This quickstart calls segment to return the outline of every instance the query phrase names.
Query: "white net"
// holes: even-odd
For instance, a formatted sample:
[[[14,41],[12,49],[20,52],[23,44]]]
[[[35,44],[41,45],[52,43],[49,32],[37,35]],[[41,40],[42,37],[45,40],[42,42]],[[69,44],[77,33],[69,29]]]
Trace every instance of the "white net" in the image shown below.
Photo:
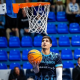
[[[32,33],[39,33],[39,34],[43,33],[47,34],[47,20],[49,12],[50,6],[51,5],[46,5],[46,4],[43,6],[42,7],[40,3],[40,5],[36,7],[33,6],[29,8],[29,7],[24,8],[26,12],[27,18],[28,16],[29,24],[29,32]]]

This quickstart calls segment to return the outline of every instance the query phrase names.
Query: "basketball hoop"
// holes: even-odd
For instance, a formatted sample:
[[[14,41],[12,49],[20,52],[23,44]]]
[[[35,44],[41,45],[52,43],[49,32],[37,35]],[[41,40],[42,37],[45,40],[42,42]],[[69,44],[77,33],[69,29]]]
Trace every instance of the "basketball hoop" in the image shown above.
[[[20,8],[24,8],[25,11],[29,21],[29,32],[32,33],[41,33],[39,34],[43,33],[47,34],[47,20],[49,12],[50,4],[51,3],[45,2],[38,2],[36,3],[27,3],[17,4],[13,4],[13,9],[14,13],[17,13],[19,9]],[[16,9],[16,7],[17,7],[17,8]],[[30,7],[30,8],[29,9],[29,7]],[[36,8],[37,8],[37,9],[36,10]]]

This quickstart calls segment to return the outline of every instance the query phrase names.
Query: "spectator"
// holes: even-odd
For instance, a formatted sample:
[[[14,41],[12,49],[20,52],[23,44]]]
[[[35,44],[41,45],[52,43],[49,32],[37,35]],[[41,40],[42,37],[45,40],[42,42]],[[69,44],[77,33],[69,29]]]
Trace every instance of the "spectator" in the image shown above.
[[[22,9],[22,14],[19,18],[19,22],[20,30],[21,39],[24,35],[25,37],[25,33],[27,35],[30,35],[29,30],[29,25],[28,18],[27,17],[24,9]]]
[[[73,70],[73,77],[72,75],[73,79],[74,80],[80,80],[80,56],[78,59],[78,64]]]
[[[24,74],[24,71],[19,69],[18,67],[15,67],[13,71],[12,69],[9,76],[9,79],[7,80],[26,80],[26,78]]]
[[[18,26],[17,15],[15,13],[15,17],[13,14],[12,12],[12,15],[6,15],[6,34],[8,41],[10,37],[10,33],[12,32],[14,34],[18,37],[19,37],[19,31]]]
[[[76,2],[76,0],[72,0],[72,2],[68,4],[67,9],[66,7],[67,18],[71,24],[71,22],[75,22],[79,23],[79,17],[76,16],[80,13],[79,6]]]
[[[0,0],[0,4],[1,4],[1,0]]]
[[[31,2],[31,0],[24,0],[25,3]]]
[[[0,36],[5,36],[5,15],[0,15]],[[1,4],[1,0],[0,0],[0,4]]]
[[[50,11],[56,12],[55,11],[55,5],[54,0],[48,0],[49,3],[50,1],[51,6],[50,7]]]
[[[57,12],[62,11],[63,11],[65,6],[64,7],[65,1],[66,0],[54,0],[54,3],[56,3],[57,11]]]

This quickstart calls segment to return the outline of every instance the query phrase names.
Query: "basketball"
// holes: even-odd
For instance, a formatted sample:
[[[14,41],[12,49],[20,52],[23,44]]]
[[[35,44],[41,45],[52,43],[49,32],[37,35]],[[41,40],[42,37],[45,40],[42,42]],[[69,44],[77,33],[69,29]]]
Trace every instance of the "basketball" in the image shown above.
[[[34,50],[29,51],[28,55],[28,59],[30,63],[33,62],[37,62],[35,63],[39,62],[39,64],[42,60],[42,55],[40,51],[34,49]]]

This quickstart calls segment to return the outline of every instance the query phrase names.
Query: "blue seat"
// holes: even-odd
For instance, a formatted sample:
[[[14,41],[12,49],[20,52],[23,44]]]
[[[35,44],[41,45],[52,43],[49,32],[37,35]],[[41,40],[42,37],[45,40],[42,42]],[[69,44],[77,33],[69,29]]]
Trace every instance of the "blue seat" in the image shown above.
[[[50,36],[50,37],[52,40],[52,45],[53,47],[57,47],[57,41],[55,37],[54,36]]]
[[[10,37],[9,42],[9,47],[20,47],[20,42],[19,37]]]
[[[0,69],[7,69],[7,65],[3,63],[0,63]]]
[[[9,60],[12,61],[20,61],[21,59],[20,51],[18,50],[14,50],[16,49],[12,50],[11,49],[9,56]]]
[[[76,66],[78,66],[78,63],[76,63]]]
[[[22,60],[26,61],[25,60],[27,61],[28,59],[27,55],[28,57],[28,51],[29,53],[30,49],[25,49],[27,50],[23,50],[22,56]]]
[[[59,53],[59,50],[55,49],[51,49],[50,51],[55,53]]]
[[[57,21],[67,21],[66,14],[65,12],[57,12]]]
[[[68,33],[68,27],[66,23],[60,23],[59,25],[58,23],[58,28],[57,29],[58,33],[66,33],[64,34]]]
[[[56,21],[55,14],[54,12],[49,12],[48,17],[48,22],[51,22]]]
[[[6,47],[5,48],[7,47],[7,39],[4,37],[0,37],[0,48]]]
[[[41,52],[42,49],[40,47],[39,49],[35,49]]]
[[[19,63],[11,63],[10,65],[10,69],[15,69],[13,68],[18,67],[20,70],[21,68],[21,67]]]
[[[63,64],[63,68],[74,68],[74,66],[73,62],[69,61],[65,61]]]
[[[21,45],[23,47],[32,47],[32,38],[29,36],[24,36],[23,38],[22,36]]]
[[[34,38],[34,46],[37,47],[41,47],[42,37],[43,36],[37,36],[35,37]]]
[[[4,50],[0,50],[0,61],[7,61],[8,59],[7,52]]]
[[[80,36],[76,35],[72,37],[71,44],[73,46],[80,46]]]
[[[68,37],[66,36],[60,36],[59,39],[59,46],[62,46],[60,47],[65,46],[63,47],[67,46],[70,46],[70,42]]]
[[[78,59],[79,56],[80,58],[80,48],[76,49],[75,48],[74,55],[74,59]]]
[[[33,69],[33,66],[28,62],[27,62],[23,64],[23,69]]]
[[[56,26],[52,23],[48,23],[47,26],[47,33],[50,33],[48,34],[53,33],[53,34],[57,33],[56,30]]]
[[[80,33],[80,28],[78,23],[71,23],[69,27],[70,34],[71,33]]]
[[[67,49],[62,49],[61,56],[62,59],[65,60],[72,60],[73,59],[72,52],[71,50],[66,48]]]

